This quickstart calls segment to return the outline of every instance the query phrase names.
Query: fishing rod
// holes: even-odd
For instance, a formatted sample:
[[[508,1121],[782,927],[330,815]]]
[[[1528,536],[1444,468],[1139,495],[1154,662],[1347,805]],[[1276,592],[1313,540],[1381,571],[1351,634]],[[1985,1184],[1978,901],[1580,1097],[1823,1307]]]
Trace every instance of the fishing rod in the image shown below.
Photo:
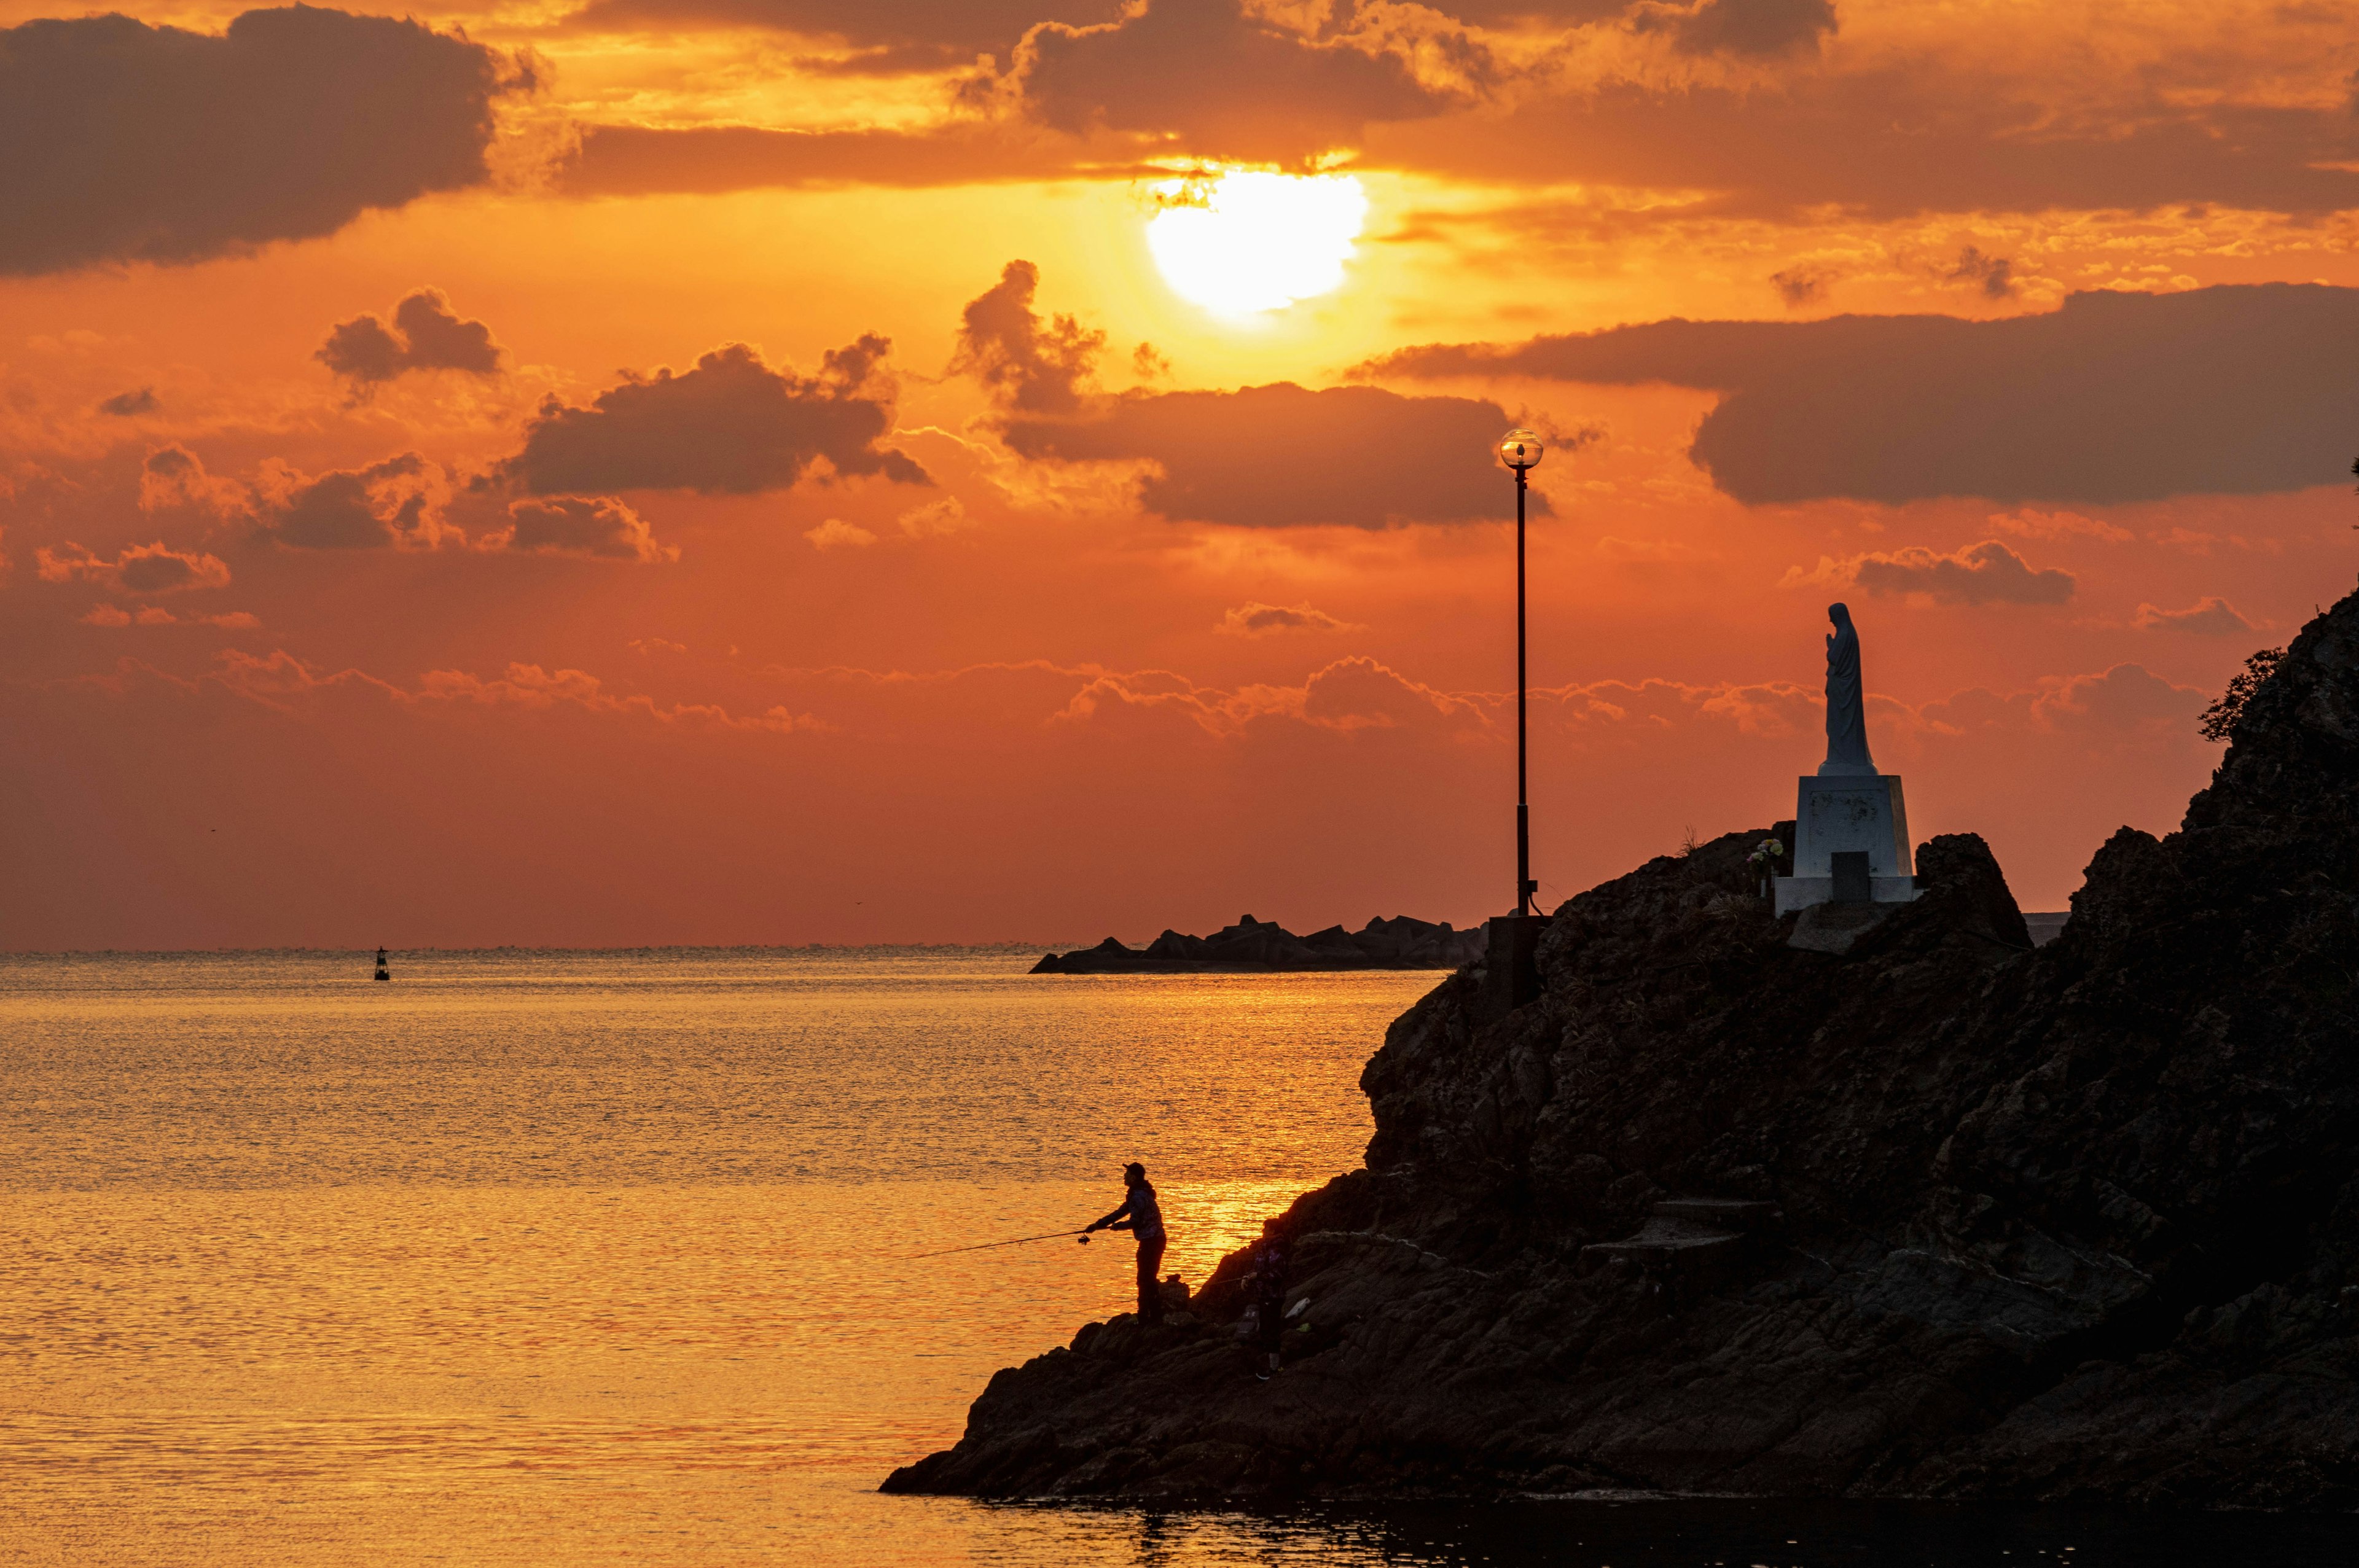
[[[1084,1246],[1088,1243],[1088,1235],[1082,1232],[1056,1232],[1003,1241],[972,1245],[912,1255],[907,1260],[913,1260],[973,1250],[989,1249],[1071,1236],[1078,1236]]]

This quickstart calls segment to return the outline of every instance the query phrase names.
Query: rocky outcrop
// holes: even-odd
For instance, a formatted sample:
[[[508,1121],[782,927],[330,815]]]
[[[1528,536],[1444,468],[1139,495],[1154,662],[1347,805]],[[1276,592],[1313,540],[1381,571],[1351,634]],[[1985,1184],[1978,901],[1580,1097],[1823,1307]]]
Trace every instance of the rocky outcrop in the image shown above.
[[[1394,1025],[1362,1077],[1377,1125],[1363,1167],[1299,1199],[1272,1227],[1289,1246],[1288,1368],[1256,1382],[1234,1327],[1245,1303],[1240,1259],[1224,1260],[1186,1311],[1149,1325],[1123,1315],[990,1382],[959,1445],[894,1474],[891,1490],[1152,1498],[1465,1495],[1617,1488],[2359,1508],[2359,595],[2308,626],[2243,713],[2216,777],[2166,838],[2124,828],[2098,851],[2060,935],[2036,951],[1994,858],[1974,836],[1936,837],[1919,851],[1921,892],[1837,954],[1800,949],[1745,883],[1754,828],[1648,864],[1563,905],[1541,943],[1542,999],[1490,1023],[1477,1022],[1478,973],[1454,973]]]
[[[1045,956],[1030,972],[1071,974],[1278,970],[1397,969],[1455,969],[1481,957],[1484,933],[1479,928],[1455,932],[1448,922],[1432,924],[1408,917],[1374,918],[1356,934],[1336,925],[1302,937],[1248,914],[1208,938],[1167,930],[1144,950],[1132,948],[1111,936],[1093,948]]]

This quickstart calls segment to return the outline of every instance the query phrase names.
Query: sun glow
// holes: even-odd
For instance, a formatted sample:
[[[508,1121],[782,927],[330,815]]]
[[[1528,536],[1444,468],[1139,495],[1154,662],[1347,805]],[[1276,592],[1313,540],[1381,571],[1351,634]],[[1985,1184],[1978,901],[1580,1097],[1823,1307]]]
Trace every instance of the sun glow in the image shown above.
[[[1179,295],[1218,314],[1240,316],[1276,310],[1338,288],[1365,219],[1369,202],[1358,178],[1346,175],[1290,176],[1261,171],[1231,170],[1213,179],[1172,180],[1156,188],[1165,206],[1147,226],[1148,246],[1164,278]]]

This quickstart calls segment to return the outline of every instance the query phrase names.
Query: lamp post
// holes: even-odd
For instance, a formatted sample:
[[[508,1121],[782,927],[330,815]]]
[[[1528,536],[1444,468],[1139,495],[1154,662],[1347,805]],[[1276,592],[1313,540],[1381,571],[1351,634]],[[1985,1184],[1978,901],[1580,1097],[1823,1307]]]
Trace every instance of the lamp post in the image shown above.
[[[1516,709],[1517,775],[1516,835],[1516,917],[1528,919],[1538,883],[1530,877],[1528,831],[1527,691],[1526,516],[1528,470],[1540,462],[1545,449],[1539,438],[1528,428],[1516,427],[1500,439],[1496,449],[1500,460],[1515,473],[1516,507],[1516,557],[1517,706]]]

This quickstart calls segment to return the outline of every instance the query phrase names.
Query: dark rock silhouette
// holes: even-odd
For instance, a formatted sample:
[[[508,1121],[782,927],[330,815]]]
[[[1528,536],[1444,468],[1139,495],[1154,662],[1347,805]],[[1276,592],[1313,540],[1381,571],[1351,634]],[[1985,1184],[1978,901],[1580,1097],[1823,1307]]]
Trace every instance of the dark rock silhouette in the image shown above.
[[[1184,1314],[1089,1325],[1071,1344],[992,1379],[957,1446],[893,1474],[889,1491],[1143,1498],[1461,1495],[1625,1487],[1741,1493],[2359,1508],[2359,594],[2311,622],[2245,708],[2213,780],[2166,838],[2125,827],[2098,851],[2060,935],[2036,950],[1996,864],[1978,837],[1935,837],[1919,851],[1922,892],[1840,956],[1796,949],[1745,881],[1753,829],[1648,864],[1563,905],[1541,946],[1542,1000],[1478,1027],[1475,972],[1453,974],[1393,1025],[1362,1077],[1377,1125],[1364,1166],[1300,1198],[1276,1223],[1293,1256],[1287,1369],[1266,1385],[1246,1372],[1242,1253],[1223,1260]]]
[[[1111,937],[1093,948],[1045,956],[1031,972],[1074,974],[1212,971],[1223,970],[1453,969],[1479,959],[1485,941],[1481,927],[1457,932],[1447,923],[1432,924],[1404,916],[1373,919],[1357,934],[1336,925],[1302,937],[1248,914],[1208,938],[1167,930],[1144,950],[1132,948]]]

